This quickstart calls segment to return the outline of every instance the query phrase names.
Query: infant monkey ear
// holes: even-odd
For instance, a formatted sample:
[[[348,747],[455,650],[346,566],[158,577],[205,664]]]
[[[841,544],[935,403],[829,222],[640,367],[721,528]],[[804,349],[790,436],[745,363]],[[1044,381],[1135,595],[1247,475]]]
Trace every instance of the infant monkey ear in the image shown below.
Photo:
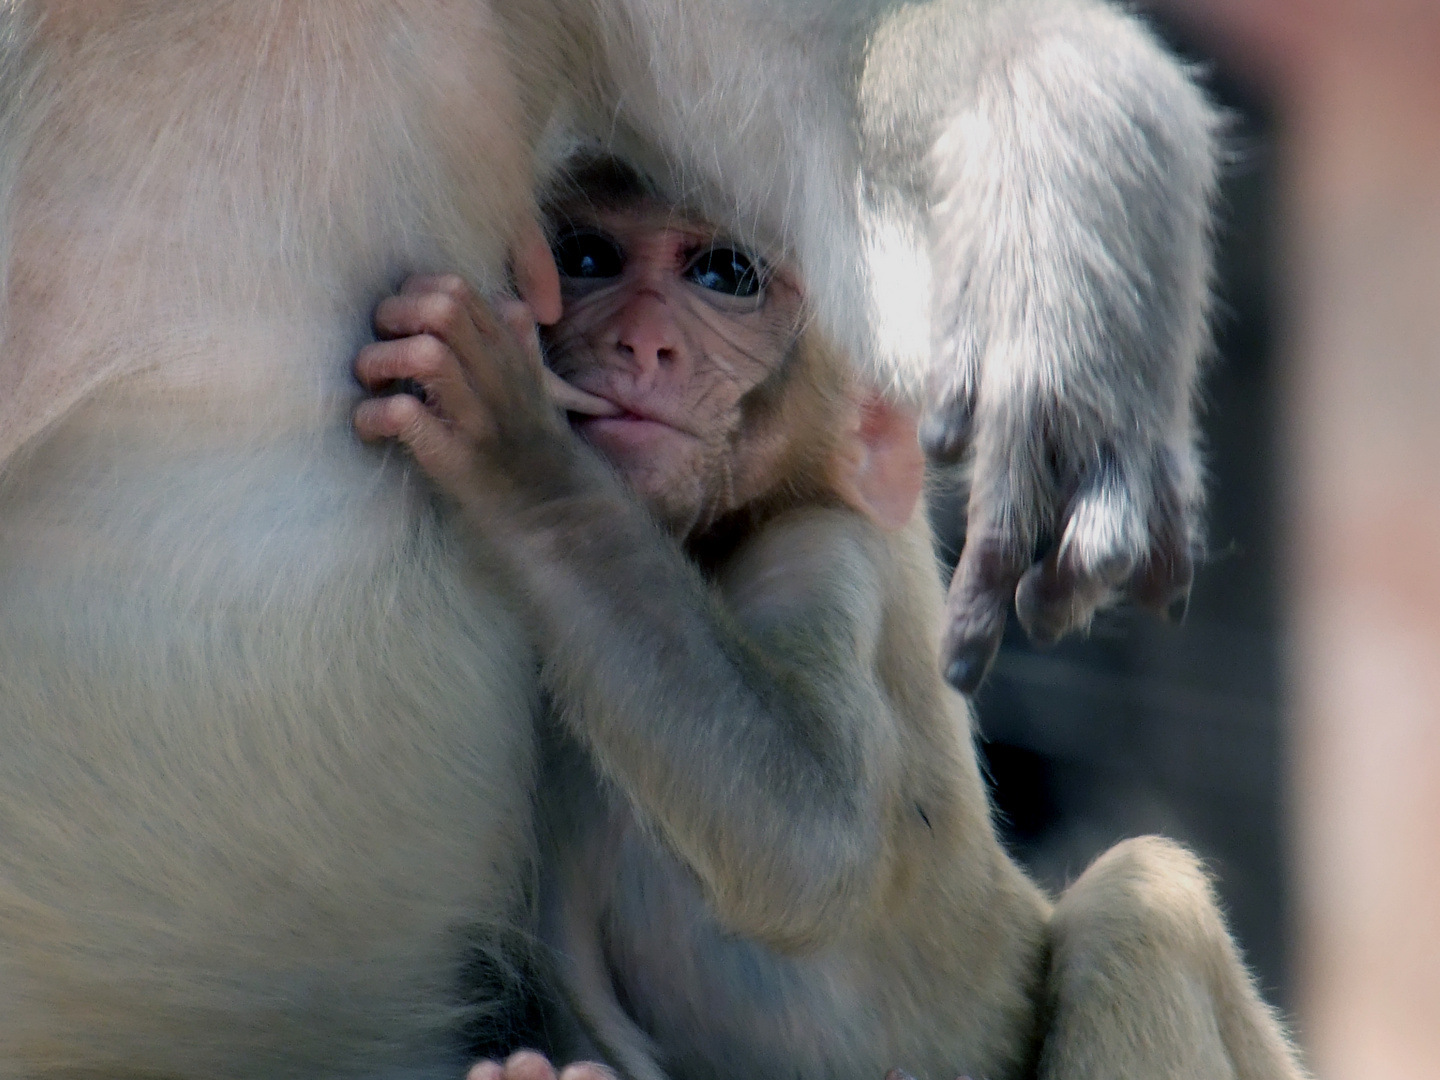
[[[915,409],[890,401],[872,390],[859,395],[857,423],[837,452],[835,485],[845,502],[884,529],[893,531],[903,528],[913,515],[924,488],[925,459],[918,440],[918,417]]]

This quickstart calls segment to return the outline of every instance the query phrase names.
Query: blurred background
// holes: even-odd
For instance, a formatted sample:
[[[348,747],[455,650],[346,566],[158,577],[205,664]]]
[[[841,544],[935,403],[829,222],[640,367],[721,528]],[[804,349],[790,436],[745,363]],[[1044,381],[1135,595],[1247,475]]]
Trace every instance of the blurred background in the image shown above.
[[[1215,364],[1207,381],[1203,424],[1211,476],[1208,562],[1200,568],[1186,624],[1175,628],[1121,611],[1097,623],[1088,639],[1035,651],[1013,627],[977,703],[990,776],[1010,846],[1045,884],[1060,889],[1106,847],[1124,836],[1157,831],[1190,843],[1209,863],[1238,938],[1268,998],[1287,1013],[1317,1077],[1440,1079],[1440,0],[1151,0],[1139,6],[1231,115],[1230,156],[1222,193]]]

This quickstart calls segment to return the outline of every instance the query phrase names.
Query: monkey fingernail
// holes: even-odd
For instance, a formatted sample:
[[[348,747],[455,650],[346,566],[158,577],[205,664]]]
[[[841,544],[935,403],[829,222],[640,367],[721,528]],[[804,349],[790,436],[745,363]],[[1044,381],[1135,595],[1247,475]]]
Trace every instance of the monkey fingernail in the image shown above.
[[[950,663],[945,672],[946,681],[953,687],[963,693],[968,693],[973,687],[972,679],[973,673],[973,667],[967,659],[957,658]]]
[[[1034,587],[1032,579],[1027,579],[1017,591],[1015,606],[1017,617],[1028,638],[1037,646],[1047,648],[1058,643],[1065,634],[1083,620],[1077,616],[1076,605],[1079,598],[1073,586],[1069,593],[1056,597],[1042,597],[1038,588]]]
[[[978,689],[988,670],[989,658],[978,655],[975,650],[969,650],[967,654],[954,658],[946,668],[945,679],[956,691],[967,696],[973,695]]]
[[[926,455],[933,461],[941,463],[953,463],[962,457],[969,445],[971,430],[971,414],[968,409],[962,412],[942,409],[931,412],[923,418],[919,427],[919,441]]]
[[[998,632],[992,637],[976,639],[972,637],[949,653],[949,660],[945,668],[945,680],[957,691],[968,696],[975,693],[991,666],[998,650],[1000,636]]]

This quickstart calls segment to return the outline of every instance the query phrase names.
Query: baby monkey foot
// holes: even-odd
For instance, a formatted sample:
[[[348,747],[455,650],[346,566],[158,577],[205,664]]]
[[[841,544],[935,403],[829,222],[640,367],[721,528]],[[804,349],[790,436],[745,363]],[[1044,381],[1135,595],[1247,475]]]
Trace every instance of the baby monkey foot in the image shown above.
[[[518,1051],[502,1062],[491,1060],[481,1061],[472,1066],[467,1075],[467,1080],[617,1080],[616,1074],[608,1067],[597,1062],[574,1062],[559,1070],[543,1055],[534,1051]]]

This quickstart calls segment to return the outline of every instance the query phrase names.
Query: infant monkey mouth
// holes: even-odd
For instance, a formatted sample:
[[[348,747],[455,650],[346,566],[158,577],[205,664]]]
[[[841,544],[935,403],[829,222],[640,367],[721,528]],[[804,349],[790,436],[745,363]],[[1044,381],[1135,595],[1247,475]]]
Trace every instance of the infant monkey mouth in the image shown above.
[[[569,413],[569,421],[572,429],[579,437],[595,446],[605,454],[622,450],[626,452],[651,454],[668,453],[675,437],[686,437],[687,433],[668,421],[619,407],[622,411],[604,415],[593,415],[573,411]]]
[[[598,423],[608,424],[613,423],[650,424],[673,428],[674,426],[666,421],[650,416],[633,412],[627,409],[613,413],[598,415],[573,410],[568,413],[571,424],[578,427]]]
[[[566,382],[569,391],[575,395],[574,399],[559,402],[566,409],[567,418],[573,427],[596,421],[643,422],[656,423],[672,426],[667,421],[645,413],[637,412],[626,404],[590,390],[585,390]]]
[[[543,373],[543,379],[552,402],[561,410],[565,412],[572,425],[581,420],[588,418],[616,416],[625,411],[624,407],[602,396],[580,388],[557,374],[547,366]]]

